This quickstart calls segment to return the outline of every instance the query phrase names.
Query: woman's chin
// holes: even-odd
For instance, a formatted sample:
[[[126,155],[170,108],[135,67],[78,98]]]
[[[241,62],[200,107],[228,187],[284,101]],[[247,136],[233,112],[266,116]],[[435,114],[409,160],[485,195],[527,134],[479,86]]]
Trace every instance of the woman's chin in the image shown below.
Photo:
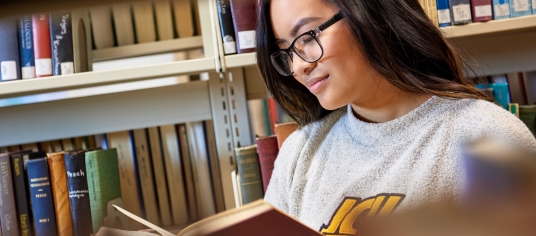
[[[324,99],[319,98],[319,102],[322,107],[327,110],[334,110],[347,105],[347,103],[342,103],[339,101],[335,101]]]

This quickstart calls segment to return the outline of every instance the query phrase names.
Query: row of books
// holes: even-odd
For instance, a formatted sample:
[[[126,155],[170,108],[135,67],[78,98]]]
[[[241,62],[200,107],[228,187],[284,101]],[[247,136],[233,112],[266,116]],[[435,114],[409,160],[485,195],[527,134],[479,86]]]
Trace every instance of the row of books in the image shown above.
[[[220,21],[221,37],[223,44],[223,50],[225,55],[240,53],[256,52],[255,40],[256,20],[256,9],[257,0],[213,0],[217,2],[218,16]]]
[[[480,22],[525,16],[529,15],[536,14],[536,0],[419,0],[425,11],[432,21],[440,27],[444,27],[454,25],[461,25],[476,22]]]
[[[101,214],[80,213],[73,204],[70,209],[66,199],[80,201],[88,196],[81,190],[69,190],[68,199],[65,195],[62,204],[53,203],[50,207],[63,207],[62,213],[69,212],[68,216],[61,216],[49,209],[43,211],[50,220],[55,215],[55,223],[51,223],[60,235],[89,235],[86,233],[78,234],[77,225],[88,225],[87,222],[80,223],[73,222],[77,220],[88,221],[93,214],[93,226],[88,228],[95,234],[101,226],[116,227],[133,230],[146,228],[134,219],[122,219],[120,226],[114,223],[115,220],[106,220],[105,216],[110,216],[109,203],[122,206],[129,211],[160,226],[182,225],[196,221],[224,210],[223,189],[221,184],[214,132],[211,120],[117,132],[80,138],[29,144],[0,149],[2,151],[10,151],[10,155],[21,149],[38,150],[46,156],[49,164],[53,155],[58,157],[73,153],[68,151],[56,151],[75,149],[82,147],[102,146],[103,150],[114,150],[118,164],[117,175],[118,183],[111,187],[113,190],[103,190],[102,195],[109,196],[100,205]],[[62,172],[55,177],[82,179],[82,172],[66,170]],[[96,166],[108,174],[114,171],[109,170],[110,164]],[[51,235],[41,233],[53,231],[33,231],[25,229],[33,235]],[[94,183],[87,169],[84,175],[88,183]],[[36,218],[35,222],[23,225],[36,225],[41,218]],[[56,199],[55,193],[49,193],[49,197]],[[4,216],[5,212],[0,211],[0,215]],[[37,209],[34,203],[31,209]],[[63,160],[68,161],[66,156]]]
[[[143,43],[190,37],[201,34],[196,0],[147,0],[97,7],[89,8],[92,26],[94,47],[99,49]]]
[[[89,26],[87,12],[81,11],[42,13],[17,17],[9,17],[0,19],[0,59],[1,67],[0,82],[13,80],[39,78],[50,76],[65,75],[88,71],[89,67],[87,56],[89,41],[87,40],[89,36],[85,26]]]
[[[248,100],[247,105],[249,115],[250,119],[250,125],[252,132],[252,142],[258,137],[263,137],[273,135],[275,134],[274,130],[275,124],[280,123],[287,123],[295,121],[284,112],[281,108],[272,97],[264,99],[258,99]]]
[[[275,135],[256,137],[255,144],[243,147],[235,148],[235,152],[237,164],[237,169],[232,172],[233,187],[235,195],[235,203],[237,207],[262,199],[270,181],[276,158],[283,143],[290,134],[295,131],[298,127],[297,123],[293,122],[285,123],[275,124]]]

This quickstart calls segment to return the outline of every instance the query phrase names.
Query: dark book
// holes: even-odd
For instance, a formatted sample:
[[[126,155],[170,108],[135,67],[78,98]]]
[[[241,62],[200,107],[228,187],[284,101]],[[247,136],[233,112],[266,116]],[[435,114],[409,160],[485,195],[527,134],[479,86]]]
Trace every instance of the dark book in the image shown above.
[[[237,53],[236,46],[235,33],[233,23],[233,17],[231,11],[230,0],[216,0],[218,7],[218,15],[220,22],[221,35],[223,43],[224,54],[228,55],[229,54],[233,54]]]
[[[236,148],[235,149],[238,169],[238,173],[240,181],[240,187],[242,196],[242,200],[243,204],[247,204],[259,199],[262,199],[264,196],[261,173],[259,163],[259,158],[257,152],[257,147],[254,145],[246,146],[246,147]]]
[[[34,46],[35,68],[36,78],[43,77],[52,76],[52,57],[51,50],[49,18],[48,15],[49,14],[41,13],[32,15],[32,20],[33,40]]]
[[[471,0],[471,2],[472,18],[474,22],[479,22],[488,21],[493,19],[492,2],[491,0]]]
[[[33,42],[32,19],[31,15],[22,16],[19,20],[19,37],[20,59],[21,75],[22,79],[28,79],[35,78],[35,62]]]
[[[10,18],[1,18],[0,21],[0,81],[7,81],[19,79],[21,78],[20,73],[20,69],[19,51],[18,40],[17,25],[16,18],[8,17]]]
[[[70,12],[56,12],[49,15],[51,44],[52,56],[52,73],[54,76],[61,75],[73,74],[74,72],[73,41],[72,36],[72,29],[71,16]]]
[[[233,24],[235,31],[235,37],[237,44],[237,52],[242,53],[255,52],[255,41],[256,19],[256,4],[257,0],[230,0],[231,11],[233,18]]]
[[[8,236],[19,236],[19,230],[18,217],[16,207],[15,196],[14,192],[12,175],[11,166],[11,161],[8,153],[2,153],[0,156],[0,208],[1,230],[1,235]]]
[[[257,151],[259,159],[259,162],[262,179],[264,192],[266,192],[272,173],[274,167],[274,163],[277,157],[279,150],[277,140],[277,136],[273,135],[266,137],[260,137],[256,139],[257,147]]]
[[[438,21],[438,23],[439,27],[444,27],[451,26],[451,15],[449,5],[449,0],[437,0]]]
[[[455,25],[467,24],[472,22],[472,15],[471,11],[470,0],[449,0],[449,8],[450,6],[452,24]]]
[[[38,158],[36,159],[31,159],[26,162],[27,167],[28,179],[29,180],[32,210],[34,222],[35,232],[37,236],[57,236],[56,221],[54,211],[54,202],[52,196],[52,190],[50,184],[50,178],[47,159],[45,158]]]
[[[88,190],[87,175],[85,159],[85,151],[82,150],[66,152],[64,154],[65,165],[67,177],[68,189],[74,235],[79,236],[85,236],[93,233],[91,218],[91,212],[89,194]]]
[[[26,166],[25,162],[29,159],[29,154],[32,151],[25,151],[21,152],[18,152],[10,155],[12,168],[13,180],[17,206],[17,211],[19,223],[19,231],[21,236],[30,236],[35,235],[33,229],[33,220],[31,212],[29,189],[27,175]]]
[[[523,122],[529,129],[536,138],[536,105],[520,105],[519,108],[519,117]]]

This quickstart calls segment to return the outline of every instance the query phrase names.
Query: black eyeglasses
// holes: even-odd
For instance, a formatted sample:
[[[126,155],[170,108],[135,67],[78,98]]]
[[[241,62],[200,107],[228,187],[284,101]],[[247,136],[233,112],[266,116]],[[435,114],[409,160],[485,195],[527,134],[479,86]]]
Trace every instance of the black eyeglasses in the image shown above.
[[[334,15],[317,27],[296,37],[289,47],[285,49],[280,49],[270,55],[272,64],[279,73],[284,76],[289,76],[293,74],[292,65],[293,60],[292,53],[293,52],[305,61],[309,63],[315,62],[321,59],[323,55],[323,48],[318,37],[321,32],[343,18],[343,14],[339,11]]]

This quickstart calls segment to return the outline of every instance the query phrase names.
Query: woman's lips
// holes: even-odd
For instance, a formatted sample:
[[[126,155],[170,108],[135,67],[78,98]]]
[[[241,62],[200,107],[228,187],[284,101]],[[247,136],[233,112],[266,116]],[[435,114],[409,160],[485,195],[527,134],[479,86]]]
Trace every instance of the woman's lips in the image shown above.
[[[306,81],[306,85],[310,91],[311,93],[315,94],[319,92],[323,85],[329,77],[328,75],[326,76],[316,77]]]

